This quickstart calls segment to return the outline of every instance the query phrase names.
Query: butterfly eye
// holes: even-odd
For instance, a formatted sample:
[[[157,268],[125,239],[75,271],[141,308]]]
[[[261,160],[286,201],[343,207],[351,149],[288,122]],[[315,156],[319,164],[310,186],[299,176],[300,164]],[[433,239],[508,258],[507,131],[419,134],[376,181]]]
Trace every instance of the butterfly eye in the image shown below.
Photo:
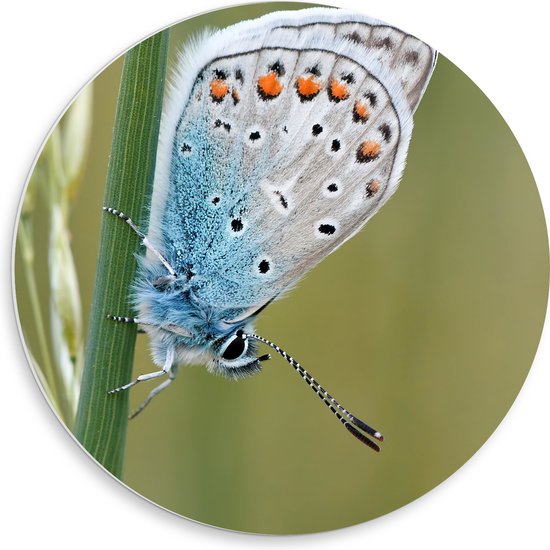
[[[242,331],[238,331],[232,338],[228,340],[222,352],[222,358],[229,361],[238,359],[247,351],[248,347],[248,343],[247,339],[242,337]]]

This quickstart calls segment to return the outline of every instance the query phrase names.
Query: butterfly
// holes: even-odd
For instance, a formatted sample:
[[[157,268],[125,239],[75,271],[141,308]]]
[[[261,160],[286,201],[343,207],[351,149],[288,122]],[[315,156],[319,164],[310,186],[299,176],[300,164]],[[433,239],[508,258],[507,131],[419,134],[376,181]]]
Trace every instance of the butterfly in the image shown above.
[[[110,392],[121,392],[143,381],[166,377],[131,416],[136,415],[160,392],[173,383],[180,365],[203,362],[210,371],[235,379],[257,373],[270,355],[257,355],[261,343],[283,356],[355,437],[378,452],[382,435],[341,406],[296,360],[271,341],[254,333],[253,323],[261,312],[293,287],[314,266],[358,232],[395,192],[404,168],[413,123],[412,116],[428,84],[436,62],[436,52],[420,40],[392,26],[357,13],[331,8],[312,8],[296,11],[277,12],[200,37],[181,55],[172,82],[161,125],[148,234],[144,234],[128,216],[111,206],[103,209],[130,224],[147,250],[139,265],[131,297],[137,317],[109,316],[113,321],[138,323],[149,336],[153,360],[160,368]]]

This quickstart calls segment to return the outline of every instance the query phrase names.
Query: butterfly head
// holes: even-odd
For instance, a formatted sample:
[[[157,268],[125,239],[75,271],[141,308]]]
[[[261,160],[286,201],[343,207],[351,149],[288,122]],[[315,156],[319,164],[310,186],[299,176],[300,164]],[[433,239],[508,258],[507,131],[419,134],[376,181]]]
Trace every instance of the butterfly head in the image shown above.
[[[242,378],[257,373],[261,368],[261,362],[270,358],[268,355],[257,356],[257,345],[256,341],[251,339],[240,327],[214,342],[212,346],[213,359],[210,363],[214,366],[212,370],[230,378]]]
[[[192,331],[180,326],[164,324],[160,326],[147,325],[143,328],[149,335],[151,339],[153,357],[159,366],[163,364],[169,350],[173,351],[175,364],[191,364],[204,363],[210,372],[224,376],[231,379],[240,379],[261,371],[261,362],[270,359],[269,354],[258,357],[257,352],[258,343],[247,335],[242,328],[233,328],[230,332],[206,330]]]

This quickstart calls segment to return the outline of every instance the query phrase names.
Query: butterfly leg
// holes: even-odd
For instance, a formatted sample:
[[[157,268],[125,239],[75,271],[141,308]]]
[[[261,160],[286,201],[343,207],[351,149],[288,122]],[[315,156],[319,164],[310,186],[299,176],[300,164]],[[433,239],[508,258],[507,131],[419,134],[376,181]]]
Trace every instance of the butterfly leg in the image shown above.
[[[140,322],[138,318],[132,317],[128,317],[112,315],[108,314],[107,317],[110,320],[117,322],[129,324],[139,324]]]
[[[126,390],[141,382],[154,379],[171,373],[174,361],[174,351],[171,347],[167,353],[164,365],[162,369],[154,372],[140,375],[134,380],[120,387],[109,390],[107,393],[110,394],[118,393]]]
[[[150,392],[146,399],[143,402],[129,417],[130,420],[134,418],[151,402],[153,398],[170,385],[174,380],[176,378],[177,370],[176,368],[172,368],[169,373],[169,378],[160,384]]]
[[[137,318],[126,317],[111,315],[107,315],[107,318],[113,321],[117,322],[133,324],[144,324]],[[138,328],[137,331],[138,334],[142,334],[146,333],[146,332],[143,328]]]
[[[152,244],[145,235],[134,223],[129,217],[122,212],[113,208],[107,207],[103,207],[103,210],[125,221],[140,238],[143,245],[156,256],[169,272],[172,279],[176,279],[176,273],[175,271],[164,257]]]

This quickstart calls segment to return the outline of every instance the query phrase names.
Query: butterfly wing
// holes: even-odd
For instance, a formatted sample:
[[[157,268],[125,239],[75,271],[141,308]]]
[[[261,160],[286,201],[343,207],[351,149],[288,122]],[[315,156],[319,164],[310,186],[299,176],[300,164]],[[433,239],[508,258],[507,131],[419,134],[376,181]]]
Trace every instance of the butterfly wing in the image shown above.
[[[396,190],[403,168],[412,129],[412,115],[425,89],[434,66],[436,54],[429,46],[400,30],[358,14],[325,8],[315,8],[296,12],[280,12],[215,33],[194,50],[193,61],[182,64],[161,130],[161,147],[151,214],[151,236],[177,270],[193,273],[195,296],[204,303],[216,307],[248,308],[266,302],[298,281],[305,273],[362,228]]]

